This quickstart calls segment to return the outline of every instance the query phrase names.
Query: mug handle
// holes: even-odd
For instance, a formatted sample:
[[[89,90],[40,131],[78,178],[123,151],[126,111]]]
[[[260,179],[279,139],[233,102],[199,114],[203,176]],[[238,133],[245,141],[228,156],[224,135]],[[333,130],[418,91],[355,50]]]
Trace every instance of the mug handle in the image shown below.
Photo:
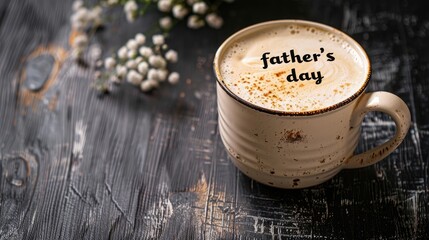
[[[360,168],[374,164],[386,157],[398,147],[405,137],[410,126],[411,118],[409,109],[402,99],[395,95],[387,92],[380,91],[378,92],[366,93],[362,96],[354,110],[350,123],[350,128],[358,128],[362,122],[365,114],[371,111],[378,111],[383,112],[391,116],[395,123],[396,127],[395,135],[388,141],[367,151],[351,157],[346,161],[345,166],[346,169]]]

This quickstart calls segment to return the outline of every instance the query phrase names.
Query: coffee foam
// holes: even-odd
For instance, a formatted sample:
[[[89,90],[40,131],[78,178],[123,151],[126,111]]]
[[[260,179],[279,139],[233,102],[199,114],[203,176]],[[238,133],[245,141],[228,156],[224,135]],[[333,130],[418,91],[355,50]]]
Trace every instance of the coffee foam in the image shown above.
[[[366,82],[369,68],[365,57],[348,37],[337,31],[328,31],[316,26],[296,22],[275,24],[268,27],[241,34],[226,48],[221,56],[219,67],[221,78],[227,88],[239,97],[255,105],[268,109],[287,112],[304,112],[325,109],[345,100],[360,90]],[[298,63],[284,63],[272,65],[268,63],[268,67],[263,69],[264,64],[261,58],[263,53],[270,52],[268,57],[281,56],[283,52],[288,52],[293,49],[296,55],[300,55],[317,53],[321,55],[317,61]],[[286,77],[294,67],[298,76],[302,72],[321,72],[323,78],[320,84],[316,84],[314,80],[291,82],[287,81]],[[327,62],[326,54],[332,52],[336,60]],[[320,48],[325,49],[322,54]]]

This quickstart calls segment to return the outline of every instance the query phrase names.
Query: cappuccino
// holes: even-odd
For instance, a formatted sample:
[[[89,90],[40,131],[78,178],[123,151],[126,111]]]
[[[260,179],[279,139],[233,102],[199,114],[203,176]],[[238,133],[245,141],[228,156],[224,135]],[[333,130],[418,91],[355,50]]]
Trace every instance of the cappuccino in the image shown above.
[[[266,109],[284,112],[307,112],[318,111],[332,107],[344,101],[363,90],[368,79],[369,63],[364,52],[354,41],[344,34],[333,29],[328,30],[300,21],[292,22],[280,22],[255,28],[235,35],[220,57],[219,68],[221,80],[226,88],[244,101]]]
[[[343,169],[368,166],[381,160],[394,151],[406,136],[411,120],[410,112],[406,104],[396,95],[386,92],[364,92],[370,78],[370,65],[368,57],[362,47],[344,33],[331,27],[319,23],[299,20],[279,20],[254,25],[240,31],[228,38],[217,50],[214,60],[214,68],[217,78],[217,97],[219,133],[232,162],[245,174],[259,182],[272,186],[287,188],[301,188],[319,184],[331,178]],[[360,127],[366,113],[372,111],[379,111],[390,115],[396,125],[396,134],[386,142],[362,153],[354,154],[359,141]]]

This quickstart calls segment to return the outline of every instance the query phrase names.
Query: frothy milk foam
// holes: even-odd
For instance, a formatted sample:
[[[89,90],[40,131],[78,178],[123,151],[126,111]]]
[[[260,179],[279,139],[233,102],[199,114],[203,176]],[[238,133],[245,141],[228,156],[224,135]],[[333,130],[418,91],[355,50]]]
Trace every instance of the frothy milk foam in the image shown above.
[[[292,22],[284,23],[273,24],[247,32],[238,36],[225,50],[220,60],[219,67],[221,78],[227,88],[241,98],[255,105],[272,110],[291,112],[304,112],[318,110],[330,107],[345,100],[360,90],[366,81],[369,66],[365,57],[348,37],[341,33],[327,30],[316,26]],[[300,56],[301,64],[296,56]],[[291,76],[293,71],[295,76]]]

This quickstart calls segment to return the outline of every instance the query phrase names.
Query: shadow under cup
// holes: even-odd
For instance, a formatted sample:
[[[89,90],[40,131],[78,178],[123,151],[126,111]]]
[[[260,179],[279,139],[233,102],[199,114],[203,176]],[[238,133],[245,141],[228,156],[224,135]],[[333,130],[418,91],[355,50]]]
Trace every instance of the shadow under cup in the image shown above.
[[[217,76],[217,94],[219,121],[219,127],[221,138],[234,164],[245,174],[259,182],[272,186],[283,188],[303,188],[319,184],[331,178],[344,168],[354,168],[368,166],[384,158],[397,148],[406,135],[410,124],[410,115],[407,105],[398,97],[390,93],[382,92],[364,93],[370,77],[370,64],[367,55],[361,46],[350,37],[338,30],[322,24],[299,20],[280,20],[258,24],[244,29],[231,36],[219,47],[214,60],[214,69]],[[286,27],[290,25],[316,29],[337,35],[346,40],[358,54],[364,64],[361,83],[357,88],[347,94],[345,98],[327,105],[312,109],[292,110],[267,107],[247,100],[229,88],[224,80],[235,81],[235,79],[226,79],[222,72],[221,65],[229,48],[244,37],[252,37],[252,34],[275,27]],[[358,155],[353,155],[360,136],[360,128],[364,115],[370,111],[381,111],[390,115],[396,124],[396,133],[394,137],[385,143]],[[300,84],[292,81],[283,81],[283,84]],[[261,62],[260,68],[264,67],[263,59],[259,55]],[[327,99],[332,99],[328,94]],[[229,66],[234,70],[234,66]]]

